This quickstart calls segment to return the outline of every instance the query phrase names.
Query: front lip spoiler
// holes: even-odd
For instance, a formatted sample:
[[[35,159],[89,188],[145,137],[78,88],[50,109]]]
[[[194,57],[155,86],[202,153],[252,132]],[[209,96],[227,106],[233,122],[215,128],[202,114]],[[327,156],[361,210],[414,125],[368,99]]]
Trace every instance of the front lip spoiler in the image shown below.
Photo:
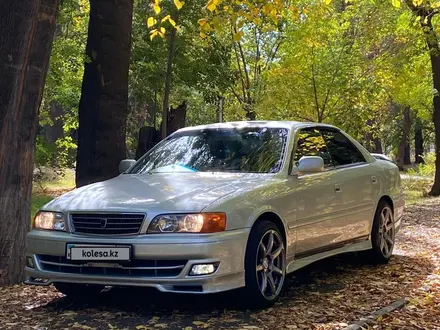
[[[25,269],[27,277],[24,283],[28,285],[48,286],[56,282],[90,284],[94,284],[107,286],[130,287],[152,287],[162,292],[173,293],[207,294],[235,289],[244,286],[244,271],[236,272],[223,275],[218,275],[212,274],[204,276],[193,276],[189,278],[128,278],[116,277],[114,278],[108,277],[81,275],[70,276],[70,274],[42,271],[27,267]],[[43,282],[36,279],[41,279],[46,280]]]

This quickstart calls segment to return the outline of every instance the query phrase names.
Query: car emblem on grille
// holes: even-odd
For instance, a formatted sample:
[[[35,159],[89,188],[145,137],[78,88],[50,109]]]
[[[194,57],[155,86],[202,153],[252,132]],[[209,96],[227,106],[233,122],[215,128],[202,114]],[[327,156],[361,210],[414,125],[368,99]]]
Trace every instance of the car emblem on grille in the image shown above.
[[[107,223],[107,219],[100,219],[100,227],[102,228],[106,228]]]

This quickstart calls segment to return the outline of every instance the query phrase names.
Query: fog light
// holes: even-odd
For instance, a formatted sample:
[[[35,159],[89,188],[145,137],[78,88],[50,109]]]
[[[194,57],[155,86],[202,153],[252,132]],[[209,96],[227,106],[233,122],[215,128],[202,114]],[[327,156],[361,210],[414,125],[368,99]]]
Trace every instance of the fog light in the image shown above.
[[[213,263],[209,264],[203,264],[193,265],[192,267],[189,275],[206,275],[211,274],[215,272],[218,266],[218,263]]]
[[[26,263],[27,267],[34,268],[35,268],[35,267],[34,263],[33,258],[28,256],[26,260]]]
[[[33,282],[41,284],[44,284],[48,282],[50,280],[43,278],[33,278]]]

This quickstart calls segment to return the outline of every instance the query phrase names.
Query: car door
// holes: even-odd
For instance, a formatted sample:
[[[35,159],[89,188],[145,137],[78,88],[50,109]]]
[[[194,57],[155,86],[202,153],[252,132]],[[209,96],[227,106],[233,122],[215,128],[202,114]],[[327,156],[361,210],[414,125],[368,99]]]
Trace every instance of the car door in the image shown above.
[[[334,242],[347,242],[357,239],[366,239],[370,232],[371,221],[374,210],[373,195],[378,186],[378,179],[374,174],[374,167],[366,161],[363,155],[350,139],[337,129],[329,127],[324,127],[319,130],[325,141],[326,145],[331,157],[331,164],[335,170],[336,179],[339,183],[339,188],[337,192],[340,205],[339,206],[343,220],[339,229],[339,235]]]
[[[335,190],[339,183],[336,172],[331,169],[331,159],[324,140],[316,127],[310,127],[301,130],[297,133],[295,149],[293,159],[293,166],[297,166],[300,158],[304,156],[319,156],[323,158],[325,167],[324,172],[310,174],[300,173],[292,178],[292,185],[295,191],[296,209],[296,217],[295,221],[289,224],[289,230],[295,228],[297,235],[297,240],[295,252],[296,258],[307,257],[331,246],[334,236],[334,232],[338,230],[340,226],[339,220],[334,218],[337,213],[338,201]]]

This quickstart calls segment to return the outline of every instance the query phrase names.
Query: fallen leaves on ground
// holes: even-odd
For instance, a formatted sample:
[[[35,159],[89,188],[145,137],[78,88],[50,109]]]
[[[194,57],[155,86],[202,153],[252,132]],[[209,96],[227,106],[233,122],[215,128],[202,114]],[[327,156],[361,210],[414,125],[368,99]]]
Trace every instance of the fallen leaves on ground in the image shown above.
[[[297,272],[290,278],[284,295],[274,307],[264,310],[254,311],[246,310],[237,304],[238,293],[229,293],[201,296],[164,294],[151,289],[114,288],[104,293],[95,301],[78,302],[68,299],[51,287],[37,287],[21,285],[0,288],[0,329],[107,329],[136,329],[140,330],[175,329],[191,330],[204,329],[340,329],[401,298],[409,298],[408,306],[378,319],[373,329],[440,329],[440,199],[430,199],[421,204],[407,206],[403,228],[398,235],[395,254],[389,264],[376,266],[363,264],[359,254],[349,254],[321,261]]]

